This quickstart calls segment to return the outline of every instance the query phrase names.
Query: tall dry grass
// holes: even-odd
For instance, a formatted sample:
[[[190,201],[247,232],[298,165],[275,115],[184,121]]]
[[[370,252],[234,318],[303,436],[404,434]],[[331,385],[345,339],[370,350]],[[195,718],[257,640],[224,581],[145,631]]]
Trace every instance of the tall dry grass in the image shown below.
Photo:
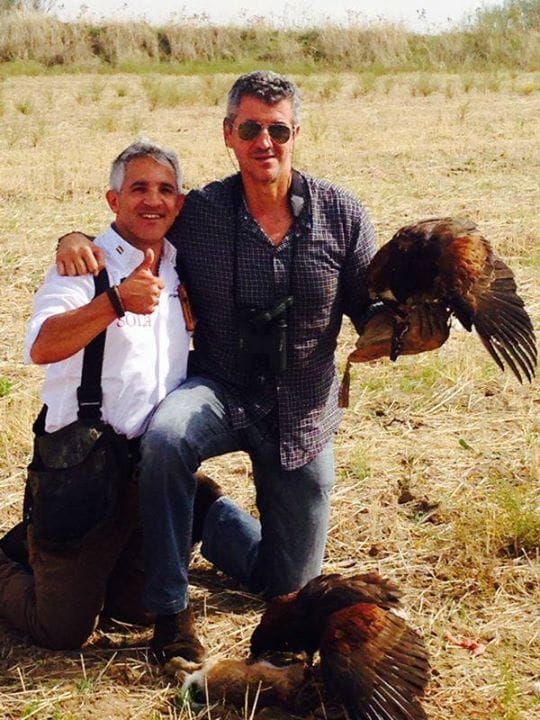
[[[60,21],[53,15],[28,9],[28,3],[13,3],[0,12],[0,63],[15,63],[11,71],[17,70],[17,63],[37,63],[37,68],[69,68],[139,70],[145,66],[174,65],[185,71],[234,71],[264,64],[292,71],[349,70],[370,69],[379,73],[398,70],[419,71],[483,70],[501,68],[532,71],[540,68],[540,29],[538,0],[508,0],[502,8],[483,8],[466,23],[435,35],[408,32],[405,27],[387,22],[365,23],[353,18],[348,23],[313,27],[306,21],[304,26],[280,27],[264,22],[253,22],[245,25],[215,26],[200,18],[156,26],[143,22],[107,21],[92,23],[83,19],[69,23]]]
[[[392,363],[385,361],[354,368],[350,406],[336,440],[337,479],[324,570],[346,572],[375,569],[397,581],[404,590],[410,620],[426,637],[434,671],[425,705],[431,720],[533,720],[538,719],[540,559],[538,382],[526,388],[499,372],[474,336],[456,330],[442,350]],[[221,120],[232,75],[192,76],[78,74],[41,77],[6,77],[0,84],[2,131],[0,138],[0,282],[3,289],[0,322],[0,533],[19,519],[26,466],[31,450],[31,423],[39,407],[40,369],[21,364],[22,340],[34,293],[51,259],[56,237],[75,227],[97,233],[110,219],[103,198],[110,160],[140,132],[178,150],[190,186],[197,186],[234,171],[221,139]],[[540,108],[539,92],[524,92],[537,76],[501,70],[488,86],[483,75],[400,73],[385,75],[357,73],[297,75],[305,105],[294,163],[300,168],[349,188],[366,203],[381,242],[402,224],[433,215],[466,215],[474,219],[516,272],[517,281],[537,328],[540,324],[540,228],[538,187]],[[0,622],[0,719],[5,720],[170,720],[251,718],[251,704],[243,714],[216,708],[195,711],[184,707],[175,682],[146,662],[147,632],[119,625],[102,626],[81,652],[57,653],[38,648]],[[212,657],[243,657],[263,604],[211,568],[198,555],[194,558],[191,592],[202,635]],[[205,466],[246,509],[255,509],[248,458],[238,453]],[[355,338],[347,323],[337,348],[340,367]],[[486,650],[476,658],[450,638],[477,640]]]

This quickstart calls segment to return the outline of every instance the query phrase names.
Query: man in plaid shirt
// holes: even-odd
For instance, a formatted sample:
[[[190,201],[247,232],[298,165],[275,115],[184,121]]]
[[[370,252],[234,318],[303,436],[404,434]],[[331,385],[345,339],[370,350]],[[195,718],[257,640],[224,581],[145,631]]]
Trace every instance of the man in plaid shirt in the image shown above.
[[[196,483],[192,475],[204,459],[243,449],[251,457],[260,521],[243,511],[216,487],[210,487],[203,520],[200,507],[194,521],[202,526],[202,553],[210,562],[254,591],[269,597],[298,589],[321,571],[328,524],[330,492],[334,483],[332,438],[341,420],[334,354],[344,312],[358,325],[368,302],[363,277],[375,249],[373,228],[363,208],[350,193],[292,169],[292,153],[299,130],[299,99],[296,85],[275,73],[258,71],[240,77],[231,88],[223,127],[225,143],[236,155],[241,173],[188,194],[181,217],[167,236],[178,247],[178,271],[198,321],[193,336],[194,348],[189,379],[165,399],[156,412],[143,439],[140,473],[140,507],[145,538],[146,608],[157,615],[152,648],[162,662],[176,655],[198,663],[205,653],[196,636],[188,603],[188,574]]]

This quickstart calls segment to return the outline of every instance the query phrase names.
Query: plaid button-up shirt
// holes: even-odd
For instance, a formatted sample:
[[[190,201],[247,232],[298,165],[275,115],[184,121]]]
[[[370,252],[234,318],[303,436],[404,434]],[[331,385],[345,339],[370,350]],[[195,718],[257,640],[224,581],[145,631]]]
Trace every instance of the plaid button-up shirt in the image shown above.
[[[303,192],[290,198],[295,222],[279,246],[274,246],[248,211],[242,198],[239,174],[189,193],[181,215],[166,236],[177,246],[179,276],[186,283],[193,309],[198,321],[194,335],[195,363],[197,373],[216,381],[225,391],[233,427],[240,429],[261,418],[278,406],[281,464],[289,470],[303,466],[317,455],[337,429],[342,415],[337,402],[339,383],[334,362],[334,353],[344,312],[355,322],[365,309],[368,298],[364,282],[365,270],[375,250],[373,227],[364,209],[351,194],[325,181],[297,174],[293,186],[303,186]],[[288,312],[288,369],[263,390],[254,390],[250,377],[239,361],[238,307],[242,305],[266,308],[288,293],[294,296],[294,303]]]

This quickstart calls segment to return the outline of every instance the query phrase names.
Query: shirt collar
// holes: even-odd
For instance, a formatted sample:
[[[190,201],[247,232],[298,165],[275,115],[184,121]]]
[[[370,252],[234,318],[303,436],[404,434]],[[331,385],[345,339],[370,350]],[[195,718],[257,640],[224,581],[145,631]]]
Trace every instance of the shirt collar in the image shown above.
[[[123,267],[129,267],[136,268],[143,261],[144,253],[140,250],[121,237],[112,225],[99,237],[100,244],[111,258],[114,263],[117,263]],[[162,259],[173,265],[176,259],[176,250],[172,244],[164,237],[164,242],[162,254]]]
[[[292,213],[295,219],[299,218],[303,214],[304,208],[309,214],[309,192],[306,181],[302,174],[293,168],[292,171],[291,183],[288,191],[289,201]],[[230,176],[234,179],[233,194],[234,206],[237,207],[243,206],[248,213],[249,212],[243,190],[241,173],[238,173],[234,176]]]

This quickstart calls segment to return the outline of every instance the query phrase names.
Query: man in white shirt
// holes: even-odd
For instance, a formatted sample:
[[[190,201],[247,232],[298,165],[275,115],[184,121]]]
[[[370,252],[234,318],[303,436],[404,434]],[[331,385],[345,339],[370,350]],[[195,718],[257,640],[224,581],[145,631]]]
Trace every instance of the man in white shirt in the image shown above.
[[[141,140],[126,148],[113,163],[106,198],[116,220],[95,242],[106,255],[110,289],[96,296],[93,276],[61,277],[53,267],[37,293],[25,343],[26,361],[47,365],[41,396],[46,406],[45,431],[50,434],[76,421],[78,412],[77,389],[80,385],[84,348],[106,328],[106,335],[101,382],[103,392],[102,411],[103,420],[129,439],[134,461],[138,455],[137,438],[144,432],[151,414],[160,401],[186,378],[189,339],[178,295],[179,280],[175,268],[176,251],[164,236],[182,207],[181,174],[176,154]],[[140,544],[137,527],[137,491],[132,477],[121,488],[113,516],[98,527],[91,529],[77,546],[50,547],[36,539],[32,522],[28,526],[29,569],[11,560],[0,548],[0,615],[31,636],[38,643],[55,649],[79,647],[89,636],[118,574],[122,575],[122,556],[137,555]],[[116,579],[116,587],[128,595],[121,579]]]

